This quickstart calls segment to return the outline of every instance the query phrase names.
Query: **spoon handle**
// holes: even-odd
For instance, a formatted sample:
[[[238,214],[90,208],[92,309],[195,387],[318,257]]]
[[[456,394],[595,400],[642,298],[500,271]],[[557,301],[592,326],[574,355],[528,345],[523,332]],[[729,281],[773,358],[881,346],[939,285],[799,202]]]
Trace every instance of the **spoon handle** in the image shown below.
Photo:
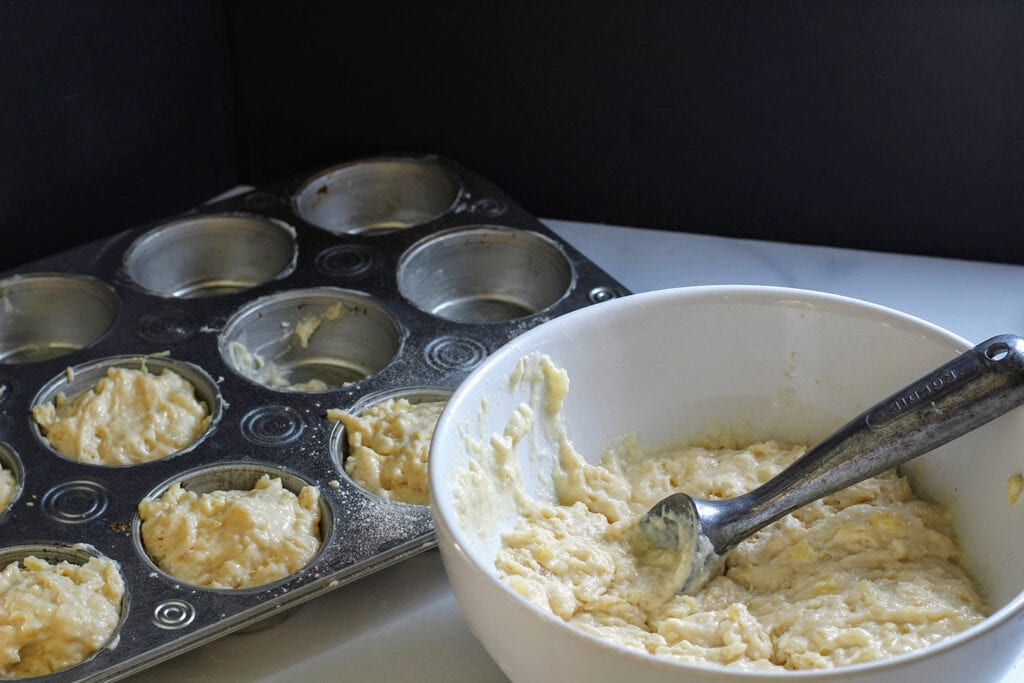
[[[838,430],[768,482],[745,495],[718,503],[715,527],[707,535],[718,552],[725,552],[748,535],[797,508],[926,453],[978,427],[1024,403],[1024,339],[1014,335],[1000,335],[981,343],[870,408]]]

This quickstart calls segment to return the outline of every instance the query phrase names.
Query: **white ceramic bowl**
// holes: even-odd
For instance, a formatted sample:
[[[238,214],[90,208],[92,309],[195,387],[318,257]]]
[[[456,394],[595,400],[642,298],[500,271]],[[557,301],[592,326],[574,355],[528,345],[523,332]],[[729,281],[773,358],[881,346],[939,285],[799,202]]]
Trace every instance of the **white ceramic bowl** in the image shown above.
[[[814,443],[866,408],[971,346],[965,339],[908,315],[861,301],[802,290],[745,286],[711,286],[658,291],[606,302],[563,316],[529,331],[494,353],[456,390],[434,433],[430,465],[432,502],[441,554],[461,611],[484,647],[514,682],[571,681],[622,683],[645,681],[870,681],[875,682],[1000,681],[1020,655],[1024,640],[1024,501],[1012,506],[1007,499],[1006,480],[1024,468],[1024,410],[1018,409],[904,467],[919,495],[952,506],[968,568],[989,598],[994,613],[980,624],[948,640],[913,653],[872,663],[821,671],[756,673],[678,663],[615,645],[579,631],[530,605],[496,577],[493,554],[514,517],[513,507],[492,499],[476,503],[499,507],[494,525],[482,530],[462,528],[454,506],[452,481],[472,456],[462,433],[501,433],[513,409],[525,400],[525,389],[513,394],[507,381],[517,361],[529,352],[542,352],[570,373],[570,390],[563,408],[568,435],[582,455],[598,457],[613,439],[633,430],[650,444],[668,443],[706,432],[710,425],[741,424],[752,427],[751,437]],[[527,481],[545,482],[552,463],[519,457]]]

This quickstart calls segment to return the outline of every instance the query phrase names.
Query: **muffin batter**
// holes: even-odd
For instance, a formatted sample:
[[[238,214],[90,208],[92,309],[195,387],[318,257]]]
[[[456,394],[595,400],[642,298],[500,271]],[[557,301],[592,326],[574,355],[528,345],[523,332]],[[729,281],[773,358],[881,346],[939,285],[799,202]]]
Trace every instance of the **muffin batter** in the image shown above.
[[[232,490],[211,492],[198,495],[175,483],[158,499],[144,499],[138,507],[143,545],[154,562],[167,573],[190,584],[212,588],[242,588],[263,585],[283,578],[301,569],[313,559],[321,545],[319,495],[316,488],[307,486],[302,488],[298,496],[284,488],[280,479],[264,475],[250,491]]]
[[[456,497],[464,527],[492,524],[479,501],[504,496],[520,513],[494,559],[499,576],[532,604],[600,638],[676,660],[749,669],[820,669],[871,661],[915,650],[968,628],[983,619],[987,608],[961,567],[961,555],[947,510],[915,498],[907,481],[891,471],[834,494],[794,512],[747,539],[728,558],[726,570],[694,597],[677,595],[676,559],[663,553],[647,553],[637,536],[636,519],[654,503],[675,490],[710,499],[730,498],[755,488],[800,456],[806,448],[773,442],[728,444],[728,439],[647,452],[635,438],[625,436],[598,465],[590,465],[569,444],[559,414],[569,379],[546,358],[531,357],[522,362],[512,382],[526,381],[543,387],[531,405],[522,405],[504,433],[481,446],[480,456],[459,479]],[[543,418],[553,423],[559,440],[553,502],[538,500],[524,492],[515,451]]]
[[[344,463],[346,471],[356,483],[371,492],[386,499],[422,505],[429,505],[428,462],[429,448],[435,426],[446,404],[442,401],[412,403],[404,398],[386,400],[371,406],[356,416],[341,410],[328,410],[328,419],[344,423],[350,453]]]
[[[0,513],[2,513],[13,500],[18,490],[18,486],[13,473],[9,470],[4,469],[0,464]]]
[[[52,447],[69,458],[88,463],[111,466],[136,464],[156,460],[187,447],[202,435],[211,423],[209,408],[195,397],[195,387],[179,375],[165,368],[158,376],[144,371],[112,366],[96,385],[70,398],[60,393],[53,402],[32,407],[32,415]]]
[[[29,556],[21,563],[9,563],[0,573],[0,678],[13,679],[40,676],[62,670],[84,661],[108,643],[119,622],[124,585],[116,563],[106,558],[92,558],[82,566],[63,561],[52,565],[41,559]]]

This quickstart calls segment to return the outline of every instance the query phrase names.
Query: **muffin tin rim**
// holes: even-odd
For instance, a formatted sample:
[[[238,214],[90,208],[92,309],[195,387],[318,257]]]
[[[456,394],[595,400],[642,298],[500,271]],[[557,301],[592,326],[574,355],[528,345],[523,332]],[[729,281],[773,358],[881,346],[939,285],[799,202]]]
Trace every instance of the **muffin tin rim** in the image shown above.
[[[325,286],[286,288],[251,299],[234,309],[218,332],[216,346],[222,362],[235,376],[248,383],[284,395],[296,394],[325,395],[338,391],[344,387],[331,387],[317,391],[298,391],[285,387],[275,387],[259,382],[240,371],[231,359],[230,345],[239,342],[251,355],[254,351],[238,340],[228,340],[229,335],[249,317],[253,315],[260,317],[258,309],[269,303],[307,297],[332,295],[337,298],[334,303],[348,303],[353,299],[361,301],[368,309],[380,314],[394,329],[397,344],[388,362],[370,374],[351,383],[354,385],[372,378],[392,366],[402,353],[410,334],[409,329],[388,305],[388,301],[363,290],[324,285]],[[290,332],[282,335],[282,339],[289,337]]]
[[[436,155],[424,155],[393,153],[387,153],[379,155],[359,157],[315,169],[303,174],[295,187],[288,192],[287,204],[292,213],[314,229],[324,232],[335,237],[350,237],[385,238],[395,233],[432,223],[453,212],[466,195],[466,183],[461,174],[452,169],[442,158]],[[299,205],[301,196],[318,181],[344,169],[387,163],[408,163],[441,172],[452,185],[453,192],[452,199],[444,209],[427,219],[404,227],[392,229],[366,229],[334,231],[311,220],[303,211]]]
[[[298,232],[293,224],[283,219],[272,215],[241,209],[229,209],[229,210],[210,212],[192,212],[159,220],[147,225],[146,229],[132,239],[130,243],[124,248],[119,261],[119,268],[130,283],[142,293],[168,300],[188,300],[202,297],[187,295],[178,295],[151,289],[140,282],[133,276],[129,264],[134,254],[145,246],[145,243],[157,237],[159,233],[169,231],[184,225],[223,218],[242,219],[280,228],[289,236],[291,243],[291,256],[286,266],[272,277],[239,290],[212,295],[218,297],[241,293],[288,277],[297,267],[300,250]]]
[[[422,237],[402,251],[396,263],[395,274],[398,294],[406,304],[431,317],[453,325],[500,325],[544,315],[568,298],[576,286],[579,275],[576,265],[562,244],[533,229],[515,227],[489,222],[480,222],[444,228]],[[511,235],[523,235],[530,239],[538,239],[554,250],[562,259],[568,270],[568,283],[563,289],[559,296],[543,307],[522,316],[506,319],[465,321],[449,319],[423,308],[409,297],[401,283],[402,272],[407,266],[410,259],[433,242],[448,239],[461,234],[474,232]]]

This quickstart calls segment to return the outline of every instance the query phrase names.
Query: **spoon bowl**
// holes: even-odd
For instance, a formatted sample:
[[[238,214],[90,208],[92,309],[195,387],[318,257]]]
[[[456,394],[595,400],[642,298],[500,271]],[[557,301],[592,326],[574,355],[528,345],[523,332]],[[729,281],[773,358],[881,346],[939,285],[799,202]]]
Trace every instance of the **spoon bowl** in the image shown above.
[[[828,293],[746,285],[715,285],[649,292],[604,302],[538,325],[491,354],[459,385],[435,431],[430,458],[431,500],[440,551],[454,595],[473,632],[512,682],[564,680],[592,683],[784,683],[933,683],[937,681],[1002,681],[1019,662],[1024,643],[1024,495],[1014,504],[1006,483],[1024,471],[1024,411],[1015,410],[901,466],[898,471],[918,499],[945,507],[960,547],[962,568],[988,600],[991,614],[974,627],[921,649],[872,662],[808,671],[747,669],[679,660],[585,631],[528,598],[499,576],[494,562],[505,538],[523,516],[517,498],[489,476],[474,478],[473,472],[487,473],[493,464],[479,446],[502,434],[520,405],[531,402],[531,384],[508,382],[524,355],[546,354],[572,381],[561,409],[566,434],[576,451],[596,466],[620,436],[633,434],[646,453],[706,438],[716,444],[776,441],[789,444],[816,444],[876,401],[975,345],[961,336],[903,312]],[[538,420],[508,464],[520,470],[524,489],[535,500],[555,501],[559,448],[546,432],[550,421]],[[1012,306],[1007,292],[995,292],[977,305]]]
[[[677,551],[679,556],[680,593],[693,595],[722,570],[728,553],[751,534],[800,507],[911,460],[981,426],[1024,403],[1024,339],[1012,334],[990,338],[869,408],[817,445],[781,473],[751,492],[731,499],[711,501],[694,498],[684,493],[674,493],[657,502],[638,522],[641,535],[655,549]]]

